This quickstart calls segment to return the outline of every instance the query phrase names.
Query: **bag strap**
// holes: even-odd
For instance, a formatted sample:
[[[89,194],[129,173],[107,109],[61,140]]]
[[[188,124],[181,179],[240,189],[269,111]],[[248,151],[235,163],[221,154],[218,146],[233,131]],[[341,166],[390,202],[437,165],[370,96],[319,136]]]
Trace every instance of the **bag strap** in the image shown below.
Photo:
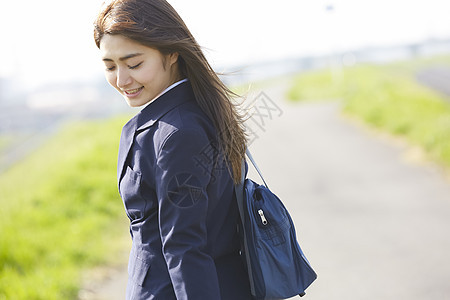
[[[241,241],[241,246],[244,250],[245,258],[246,265],[249,278],[251,293],[255,296],[255,288],[251,263],[248,247],[248,242],[245,229],[244,214],[244,196],[245,190],[244,192],[245,170],[245,159],[243,159],[241,167],[241,178],[240,183],[235,186],[235,191],[241,222],[241,226],[239,227],[242,232],[240,233],[245,237]]]
[[[242,162],[241,169],[241,176],[240,183],[235,185],[235,191],[241,222],[242,227],[246,226],[245,225],[244,218],[244,196],[245,190],[244,192],[245,170],[245,157]],[[242,244],[243,249],[245,254],[245,258],[247,266],[247,269],[249,277],[251,292],[254,296],[256,294],[251,263],[251,260],[249,256],[248,245],[248,240],[247,240],[245,228],[241,228],[244,238]],[[266,183],[263,177],[261,172],[253,158],[250,152],[247,147],[246,152],[247,156],[250,160],[264,183],[267,189],[268,188]]]
[[[266,188],[268,188],[268,186],[263,177],[262,173],[258,167],[250,152],[248,148],[246,150],[246,154],[255,168],[263,182]],[[242,177],[241,180],[242,182]]]

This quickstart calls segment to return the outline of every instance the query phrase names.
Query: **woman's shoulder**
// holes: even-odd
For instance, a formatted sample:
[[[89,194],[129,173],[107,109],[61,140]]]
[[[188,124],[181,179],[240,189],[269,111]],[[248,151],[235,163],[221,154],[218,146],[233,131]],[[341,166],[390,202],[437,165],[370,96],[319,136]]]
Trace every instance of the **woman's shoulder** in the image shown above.
[[[194,101],[188,101],[179,105],[162,116],[157,122],[154,127],[153,142],[156,148],[160,150],[167,145],[184,145],[188,144],[191,146],[197,145],[198,146],[206,146],[216,140],[216,132],[213,124],[206,115]]]
[[[197,132],[200,134],[205,134],[208,136],[215,136],[214,124],[212,122],[201,109],[195,101],[187,101],[176,107],[161,117],[158,123],[158,129],[169,129],[173,131],[190,132]]]

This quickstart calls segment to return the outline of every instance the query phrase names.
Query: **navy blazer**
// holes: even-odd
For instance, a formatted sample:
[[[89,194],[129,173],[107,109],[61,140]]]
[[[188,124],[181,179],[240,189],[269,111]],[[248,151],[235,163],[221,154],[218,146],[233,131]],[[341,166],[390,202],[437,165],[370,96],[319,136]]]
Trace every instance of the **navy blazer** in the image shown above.
[[[129,277],[127,289],[127,299],[194,299],[198,300],[231,299],[251,299],[247,274],[239,253],[239,242],[236,227],[238,220],[238,210],[234,192],[234,185],[223,156],[219,153],[217,145],[217,133],[210,119],[205,115],[196,102],[190,83],[185,82],[168,91],[152,102],[133,118],[123,127],[119,150],[118,173],[119,191],[124,203],[126,212],[130,220],[130,232],[133,240],[128,267]]]

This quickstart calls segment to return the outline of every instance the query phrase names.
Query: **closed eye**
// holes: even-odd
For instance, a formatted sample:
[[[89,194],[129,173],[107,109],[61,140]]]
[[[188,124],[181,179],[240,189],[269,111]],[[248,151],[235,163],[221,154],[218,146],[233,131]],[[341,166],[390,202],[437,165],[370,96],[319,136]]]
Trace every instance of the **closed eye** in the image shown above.
[[[139,67],[139,65],[140,67],[143,62],[141,62],[136,65],[132,66],[128,66],[130,70],[131,69],[135,69]]]

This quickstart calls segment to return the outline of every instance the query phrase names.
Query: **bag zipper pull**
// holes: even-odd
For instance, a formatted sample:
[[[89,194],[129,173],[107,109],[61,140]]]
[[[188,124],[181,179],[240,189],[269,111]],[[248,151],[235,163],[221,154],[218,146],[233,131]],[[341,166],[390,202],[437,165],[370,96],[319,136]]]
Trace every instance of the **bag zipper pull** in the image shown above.
[[[266,217],[265,219],[264,213],[262,209],[259,209],[258,212],[261,218],[262,223],[263,225],[267,225],[267,222],[268,224]]]

